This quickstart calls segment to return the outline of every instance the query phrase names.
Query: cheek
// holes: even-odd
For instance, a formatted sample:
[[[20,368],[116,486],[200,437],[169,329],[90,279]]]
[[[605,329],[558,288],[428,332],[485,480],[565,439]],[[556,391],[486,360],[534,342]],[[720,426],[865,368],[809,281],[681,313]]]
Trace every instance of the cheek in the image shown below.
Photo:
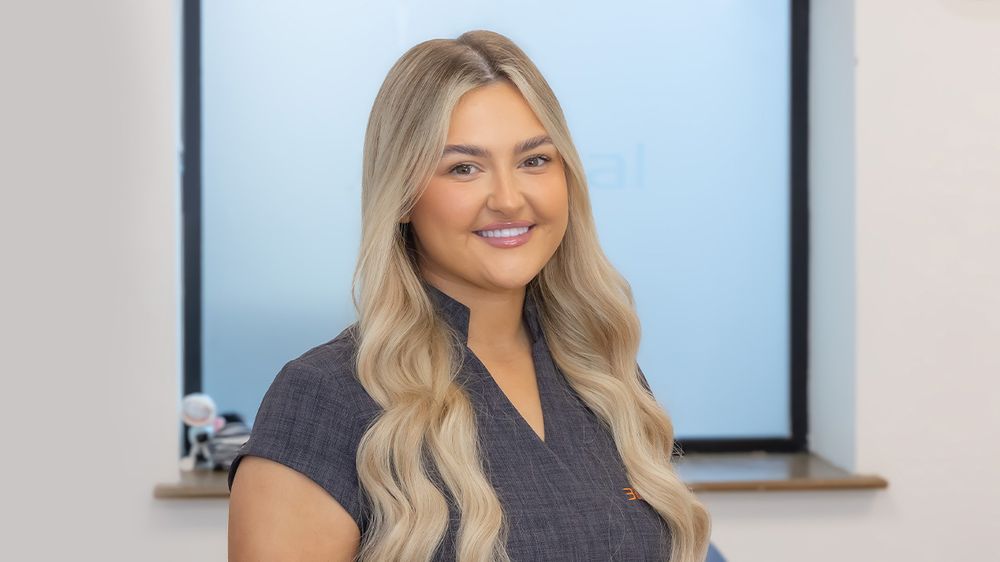
[[[476,216],[476,204],[460,190],[447,185],[435,184],[431,182],[415,205],[412,215],[414,225],[423,238],[430,239],[453,236],[454,234],[466,232],[469,226]]]
[[[539,191],[544,195],[539,201],[539,205],[544,211],[547,220],[556,224],[565,223],[568,218],[568,186],[564,176],[560,174],[557,175],[553,174],[552,177],[547,179],[544,189]]]

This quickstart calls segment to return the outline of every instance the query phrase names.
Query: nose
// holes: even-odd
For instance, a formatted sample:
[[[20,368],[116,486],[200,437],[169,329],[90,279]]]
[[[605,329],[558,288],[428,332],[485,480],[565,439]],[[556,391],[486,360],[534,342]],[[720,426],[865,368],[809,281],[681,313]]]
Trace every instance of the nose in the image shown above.
[[[505,215],[510,216],[514,215],[522,208],[525,203],[525,199],[520,186],[515,176],[510,172],[501,172],[494,175],[493,181],[491,182],[490,191],[487,201],[487,207],[492,210]]]

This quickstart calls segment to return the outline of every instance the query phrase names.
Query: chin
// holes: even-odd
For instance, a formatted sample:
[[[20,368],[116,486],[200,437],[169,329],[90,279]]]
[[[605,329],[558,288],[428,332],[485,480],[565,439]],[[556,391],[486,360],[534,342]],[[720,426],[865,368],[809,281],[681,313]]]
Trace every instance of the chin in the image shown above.
[[[508,274],[501,277],[492,277],[488,280],[495,286],[505,289],[513,290],[525,287],[538,273],[538,271],[533,271],[531,272],[523,272],[522,274],[516,275]]]

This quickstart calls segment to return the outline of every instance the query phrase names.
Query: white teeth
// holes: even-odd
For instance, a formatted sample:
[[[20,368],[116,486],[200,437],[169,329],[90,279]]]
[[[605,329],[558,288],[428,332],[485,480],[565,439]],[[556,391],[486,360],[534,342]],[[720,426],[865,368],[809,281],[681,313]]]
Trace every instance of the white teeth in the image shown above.
[[[511,237],[520,235],[526,233],[529,229],[529,227],[521,227],[517,228],[514,228],[484,231],[479,231],[478,234],[484,237]]]

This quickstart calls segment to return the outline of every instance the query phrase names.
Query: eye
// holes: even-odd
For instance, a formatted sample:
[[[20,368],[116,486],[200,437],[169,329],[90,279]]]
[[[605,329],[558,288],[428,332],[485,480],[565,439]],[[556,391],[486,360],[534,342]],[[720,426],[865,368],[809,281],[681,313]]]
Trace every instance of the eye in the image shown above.
[[[539,154],[530,157],[524,161],[524,166],[531,168],[537,168],[542,166],[551,160],[548,156]]]
[[[469,176],[473,174],[476,168],[473,164],[463,163],[462,164],[458,164],[449,170],[449,174],[459,176]]]

